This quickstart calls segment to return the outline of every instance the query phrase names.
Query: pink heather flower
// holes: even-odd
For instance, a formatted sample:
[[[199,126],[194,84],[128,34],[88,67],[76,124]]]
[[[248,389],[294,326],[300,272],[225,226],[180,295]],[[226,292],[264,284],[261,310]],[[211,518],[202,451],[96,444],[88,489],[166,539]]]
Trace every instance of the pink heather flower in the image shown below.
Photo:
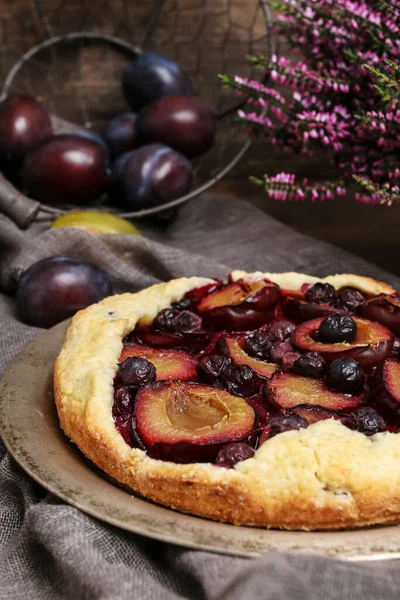
[[[265,178],[265,187],[268,194],[278,200],[299,199],[322,200],[347,194],[345,184],[354,183],[353,174],[365,178],[357,183],[356,199],[361,202],[390,204],[400,200],[400,168],[399,163],[400,145],[400,0],[387,0],[380,3],[367,0],[281,0],[282,9],[276,20],[276,29],[280,35],[285,35],[301,59],[296,61],[284,56],[273,55],[270,60],[257,57],[251,60],[264,69],[264,77],[243,77],[236,74],[227,85],[247,98],[247,105],[236,113],[239,118],[254,134],[261,136],[265,143],[285,151],[298,153],[306,158],[327,151],[343,171],[343,181],[338,185],[317,185],[297,183],[291,174],[281,173]],[[399,65],[398,74],[392,69],[391,63]],[[382,76],[372,73],[369,66],[381,72]]]

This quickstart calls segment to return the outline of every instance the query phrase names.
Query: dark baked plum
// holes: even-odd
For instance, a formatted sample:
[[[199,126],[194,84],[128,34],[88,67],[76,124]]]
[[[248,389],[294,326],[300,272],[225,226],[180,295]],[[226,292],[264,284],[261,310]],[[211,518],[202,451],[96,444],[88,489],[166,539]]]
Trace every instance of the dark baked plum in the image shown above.
[[[221,449],[218,454],[216,458],[215,463],[219,466],[230,468],[239,462],[253,457],[255,452],[254,448],[247,444],[243,442],[236,442],[228,445]]]
[[[131,355],[127,355],[120,359],[121,361],[118,372],[118,382],[123,386],[137,388],[141,386],[156,382],[156,369],[153,363],[143,356]]]
[[[184,95],[177,95],[162,98],[153,102],[141,110],[138,116],[136,124],[139,138],[145,143],[151,143],[158,142],[163,143],[186,156],[192,158],[202,154],[209,150],[214,142],[215,130],[215,119],[211,109],[206,102],[198,98]]]
[[[53,132],[50,118],[42,103],[32,96],[10,96],[0,103],[0,167],[8,169],[18,168],[25,154],[37,145],[52,136]]]
[[[114,397],[114,401],[112,409],[112,413],[114,418],[120,417],[127,420],[130,419],[132,413],[133,407],[132,396],[129,388],[125,387],[119,387],[115,390]]]
[[[341,307],[345,310],[350,312],[359,313],[366,300],[365,296],[357,289],[349,287],[345,287],[339,291],[339,303]]]
[[[328,304],[313,304],[297,298],[288,297],[284,301],[283,306],[285,315],[296,323],[301,323],[309,320],[328,316],[335,313],[341,312],[345,313],[345,311],[337,308]]]
[[[48,328],[74,315],[78,311],[114,293],[110,276],[100,268],[90,263],[62,256],[55,256],[39,261],[33,265],[21,275],[17,289],[16,298],[18,315],[23,322],[38,327]]]
[[[252,432],[255,416],[253,408],[242,399],[234,396],[223,390],[219,390],[206,385],[171,382],[163,385],[158,384],[143,388],[137,393],[135,406],[136,426],[139,435],[151,455],[156,458],[178,462],[214,461],[222,446],[230,443],[244,440]]]
[[[173,325],[175,317],[179,314],[178,310],[174,308],[167,308],[160,311],[155,318],[153,322],[153,327],[157,330],[168,332],[173,332]]]
[[[245,339],[244,349],[247,354],[254,358],[261,360],[269,360],[272,348],[272,343],[269,338],[267,332],[258,332]]]
[[[189,310],[191,305],[191,300],[187,297],[185,296],[180,300],[172,303],[171,307],[177,310]]]
[[[139,340],[146,345],[157,348],[180,348],[183,344],[184,340],[182,335],[163,331],[154,331],[150,329],[146,329],[135,334],[132,334],[132,336],[135,340]]]
[[[327,366],[326,362],[322,356],[322,355],[316,352],[306,352],[298,357],[293,366],[293,371],[297,374],[307,377],[321,378],[324,376]]]
[[[275,363],[280,364],[283,356],[293,351],[293,347],[289,341],[282,342],[274,342],[271,352],[271,360]]]
[[[292,334],[296,327],[293,323],[286,320],[279,320],[272,323],[268,331],[268,335],[271,342],[281,341],[285,341],[290,338]]]
[[[212,293],[224,286],[223,282],[219,280],[216,280],[212,282],[198,288],[194,288],[185,294],[185,297],[196,304],[197,304],[207,296]]]
[[[51,203],[86,203],[97,198],[105,191],[109,183],[108,172],[108,157],[104,147],[90,139],[71,134],[54,136],[37,146],[26,155],[21,173],[22,185],[27,194],[40,200]]]
[[[128,418],[118,416],[114,417],[114,421],[116,430],[120,433],[126,443],[131,446],[140,447],[134,440],[134,433],[131,424],[131,420]]]
[[[191,164],[183,155],[162,144],[153,143],[121,155],[112,165],[111,192],[113,200],[117,203],[123,203],[134,210],[139,210],[159,206],[185,195],[190,191],[193,176]]]
[[[244,302],[256,310],[261,311],[268,310],[276,305],[279,300],[280,295],[278,286],[268,281],[263,280],[251,281],[247,281],[242,279],[234,283],[228,284],[205,296],[198,305],[199,312],[208,311],[217,307],[236,306],[243,304]]]
[[[242,280],[235,283],[228,284],[205,296],[198,304],[198,310],[206,326],[214,329],[243,330],[249,330],[257,328],[271,320],[280,297],[278,286],[269,282],[261,280],[253,282]]]
[[[249,366],[255,372],[262,377],[268,378],[277,370],[277,365],[259,360],[249,356],[244,349],[244,342],[245,341],[233,338],[219,339],[217,347],[219,351],[223,351],[223,353],[231,358],[236,365],[240,365],[240,364]]]
[[[326,373],[326,381],[330,388],[345,394],[357,394],[361,392],[363,388],[365,380],[364,370],[361,364],[355,360],[349,357],[344,357],[332,361],[328,366]]]
[[[255,411],[256,415],[256,420],[251,435],[247,438],[246,442],[253,446],[255,446],[257,439],[259,436],[260,428],[263,428],[269,421],[271,417],[271,413],[270,406],[267,405],[264,392],[260,390],[260,393],[245,399]]]
[[[281,433],[307,428],[308,426],[308,421],[300,415],[294,414],[280,414],[280,415],[273,416],[260,436],[259,445],[260,446],[269,439]]]
[[[193,95],[193,87],[187,74],[180,68],[178,64],[171,59],[157,52],[150,51],[142,54],[127,66],[123,74],[123,91],[127,104],[136,112],[148,104],[160,98],[167,96],[180,94]]]
[[[400,363],[394,359],[390,358],[377,368],[374,379],[374,405],[396,425],[400,425]]]
[[[180,310],[176,307],[172,307],[161,310],[157,315],[153,322],[153,327],[157,330],[175,333],[189,333],[200,332],[202,325],[202,321],[200,316],[195,313],[188,310]]]
[[[124,113],[112,119],[107,125],[104,131],[103,136],[110,153],[112,159],[113,159],[122,154],[132,150],[139,146],[139,143],[136,132],[136,113]]]
[[[306,301],[311,303],[320,304],[326,304],[334,306],[337,304],[338,296],[336,291],[334,287],[327,283],[318,282],[307,289],[304,295]]]
[[[219,354],[214,354],[200,359],[198,368],[200,376],[205,382],[212,383],[222,378],[224,374],[230,372],[233,362],[229,357]]]
[[[373,435],[377,433],[386,431],[386,424],[383,418],[371,407],[367,406],[368,407],[361,407],[351,412],[347,418],[342,422],[351,429],[359,431],[368,436]]]
[[[191,355],[179,350],[162,350],[135,344],[126,344],[123,349],[119,361],[122,362],[131,357],[140,357],[146,359],[152,363],[156,370],[156,379],[161,380],[174,379],[184,381],[193,381],[198,378],[197,371],[197,360]]]
[[[319,341],[326,343],[334,344],[342,342],[354,342],[357,332],[357,325],[354,319],[350,315],[346,315],[335,313],[324,318],[321,322],[318,332],[318,337]]]
[[[311,378],[293,374],[285,373],[275,373],[267,383],[267,387],[269,398],[281,408],[287,410],[303,404],[308,404],[320,406],[327,409],[336,411],[359,406],[364,403],[365,399],[363,395],[355,396],[348,396],[328,389],[323,380]]]
[[[354,317],[357,327],[357,333],[354,341],[350,343],[344,342],[335,344],[323,343],[318,340],[318,331],[323,319],[317,319],[306,322],[298,326],[292,337],[293,345],[303,351],[314,351],[320,353],[327,362],[344,357],[350,357],[362,364],[365,369],[371,368],[389,356],[393,346],[393,335],[389,330],[378,323],[374,323],[365,319]]]
[[[188,310],[181,311],[174,317],[172,325],[172,330],[178,333],[192,333],[201,330],[202,324],[202,320],[200,316]]]
[[[300,299],[304,301],[304,294],[307,288],[311,286],[306,287],[303,292],[303,289],[299,289],[295,290],[286,288],[281,288],[280,292],[283,297],[286,298]]]
[[[195,355],[202,354],[209,345],[212,338],[211,333],[186,333],[182,334],[174,333],[170,333],[152,332],[150,331],[143,335],[142,339],[144,343],[154,347],[163,347],[178,348]]]
[[[391,356],[398,358],[400,357],[400,338],[396,337],[395,336],[392,349],[390,357]]]
[[[237,365],[233,365],[223,372],[222,379],[225,386],[231,394],[247,398],[259,393],[261,385],[261,381],[257,373],[247,364],[241,364]]]
[[[362,314],[365,318],[376,321],[391,330],[396,336],[400,336],[400,296],[384,295],[382,294],[368,299],[362,307]]]
[[[289,372],[293,370],[294,363],[295,363],[300,356],[301,355],[297,352],[286,352],[282,357],[280,363],[281,369],[286,372]]]

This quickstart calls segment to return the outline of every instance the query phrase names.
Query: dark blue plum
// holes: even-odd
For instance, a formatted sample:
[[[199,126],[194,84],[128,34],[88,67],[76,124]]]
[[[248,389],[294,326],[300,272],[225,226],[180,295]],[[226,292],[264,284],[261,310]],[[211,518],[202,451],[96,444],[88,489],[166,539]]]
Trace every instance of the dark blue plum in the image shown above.
[[[95,199],[105,191],[109,184],[108,161],[107,152],[103,146],[87,137],[69,134],[55,136],[43,142],[26,155],[21,173],[22,187],[33,198],[54,204],[67,202],[68,203],[84,204]]]
[[[124,114],[117,116],[108,123],[103,134],[105,142],[113,159],[124,153],[128,152],[139,146],[139,143],[137,138],[135,125],[136,119],[136,113],[124,113]]]
[[[109,150],[109,149],[104,139],[100,135],[85,129],[79,129],[72,132],[72,135],[74,135],[88,139],[96,142],[102,146],[107,152],[108,154]]]
[[[163,55],[156,52],[145,52],[134,61],[127,66],[124,72],[122,81],[123,91],[126,101],[132,110],[137,111],[153,101],[163,97],[178,94],[193,95],[193,86],[187,74],[181,69],[177,63]]]
[[[357,361],[349,357],[343,357],[345,358],[337,359],[330,363],[327,369],[326,375],[326,379],[328,386],[344,394],[357,394],[361,392],[365,379],[363,366]]]
[[[122,155],[116,160],[112,167],[112,197],[118,202],[122,199],[125,204],[136,210],[144,209],[165,204],[188,193],[192,183],[192,168],[190,163],[185,157],[166,146],[161,144],[149,144],[138,149]]]
[[[120,364],[118,378],[119,382],[124,386],[138,388],[141,386],[150,384],[156,382],[156,369],[150,361],[141,357],[130,357]]]
[[[0,103],[0,161],[2,167],[11,168],[17,168],[26,153],[40,143],[52,136],[53,132],[50,118],[44,106],[35,98],[31,96],[11,96]]]
[[[214,141],[215,133],[215,118],[209,105],[199,98],[182,95],[175,95],[156,100],[139,112],[136,124],[137,132],[140,139],[144,142],[161,142],[190,158],[203,154],[210,149]]]
[[[37,327],[48,328],[74,315],[77,311],[97,302],[113,293],[113,286],[110,276],[100,268],[86,261],[80,261],[64,256],[53,256],[36,263],[23,273],[19,281],[16,295],[17,309],[20,318],[23,322]]]

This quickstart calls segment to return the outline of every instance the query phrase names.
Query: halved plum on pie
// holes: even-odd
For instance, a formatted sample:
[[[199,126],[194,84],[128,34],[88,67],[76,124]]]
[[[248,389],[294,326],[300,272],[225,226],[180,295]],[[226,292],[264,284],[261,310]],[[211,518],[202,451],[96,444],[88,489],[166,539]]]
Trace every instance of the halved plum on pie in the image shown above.
[[[279,286],[268,281],[260,280],[251,282],[241,280],[228,284],[207,295],[199,302],[197,309],[207,327],[217,330],[249,330],[257,328],[271,320],[274,315],[274,310],[280,298]]]
[[[292,337],[293,343],[297,348],[303,351],[310,351],[319,352],[324,358],[328,362],[344,357],[350,357],[362,364],[366,368],[371,368],[387,358],[389,356],[393,346],[393,334],[386,328],[378,323],[356,317],[354,317],[357,327],[357,331],[356,336],[353,342],[328,343],[324,343],[318,340],[318,331],[323,320],[322,318],[304,322],[298,326]]]
[[[141,439],[151,455],[156,458],[178,462],[198,462],[214,460],[221,447],[225,444],[243,440],[250,435],[255,421],[255,411],[244,399],[232,395],[224,390],[216,389],[207,385],[172,382],[171,383],[157,384],[143,388],[137,393],[135,409],[136,429]]]
[[[300,376],[288,373],[275,373],[267,383],[267,388],[269,399],[275,403],[280,409],[287,410],[306,404],[315,405],[333,411],[343,410],[349,408],[357,407],[365,403],[365,398],[363,394],[355,396],[335,392],[327,388],[323,380]]]
[[[362,307],[362,314],[365,318],[376,321],[392,331],[396,336],[400,336],[400,296],[386,295],[381,294],[368,299]]]
[[[131,343],[124,346],[120,356],[119,362],[122,362],[131,357],[137,357],[144,358],[151,362],[156,369],[156,380],[162,380],[173,379],[183,381],[194,381],[198,378],[197,371],[197,366],[198,362],[195,357],[179,350],[162,350]]]
[[[244,346],[244,340],[232,338],[221,338],[218,342],[217,348],[226,356],[230,356],[235,364],[243,364],[250,367],[259,375],[263,377],[268,378],[278,369],[278,365],[274,363],[265,362],[252,357],[247,354],[243,348]]]
[[[347,311],[327,304],[320,304],[310,303],[298,298],[289,297],[284,300],[283,307],[285,315],[296,323],[300,323],[314,319],[325,317],[331,314],[338,313],[347,314]]]

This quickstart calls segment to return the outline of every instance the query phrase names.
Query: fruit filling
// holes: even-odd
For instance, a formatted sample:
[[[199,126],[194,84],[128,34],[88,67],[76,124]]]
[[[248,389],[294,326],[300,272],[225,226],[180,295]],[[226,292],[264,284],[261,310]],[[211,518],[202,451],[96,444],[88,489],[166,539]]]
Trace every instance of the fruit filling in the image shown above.
[[[370,436],[386,431],[400,433],[400,344],[396,336],[400,334],[400,297],[384,295],[368,297],[359,290],[349,287],[337,290],[328,284],[303,285],[299,290],[282,290],[269,280],[250,281],[229,279],[227,285],[220,281],[190,291],[182,298],[158,313],[152,323],[139,324],[124,340],[114,381],[114,402],[112,412],[116,428],[129,445],[139,448],[155,459],[181,463],[211,462],[220,467],[231,468],[239,461],[251,458],[259,446],[281,433],[303,429],[316,422],[333,418],[349,428]]]

